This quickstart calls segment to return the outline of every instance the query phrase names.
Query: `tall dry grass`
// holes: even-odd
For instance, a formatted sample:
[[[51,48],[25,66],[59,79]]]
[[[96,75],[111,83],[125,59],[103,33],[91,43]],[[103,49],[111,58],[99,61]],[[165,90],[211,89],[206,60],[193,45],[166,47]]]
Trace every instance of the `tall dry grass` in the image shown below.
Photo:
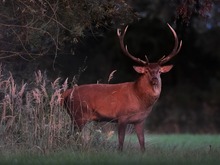
[[[43,153],[43,154],[67,149],[80,150],[81,151],[106,149],[115,150],[116,146],[115,142],[112,142],[111,138],[114,134],[114,124],[109,123],[95,124],[93,123],[87,124],[80,136],[69,136],[70,130],[70,118],[64,108],[60,106],[61,94],[63,91],[67,89],[67,79],[62,85],[58,77],[54,82],[50,83],[46,75],[40,71],[35,72],[31,83],[23,83],[19,84],[15,82],[13,75],[9,72],[8,76],[4,75],[2,67],[0,64],[0,154],[11,153],[29,152],[32,153]]]
[[[42,152],[43,153],[65,146],[69,142],[66,142],[66,136],[69,123],[69,118],[63,108],[59,104],[61,97],[61,92],[67,88],[67,81],[65,81],[63,85],[59,85],[59,78],[58,78],[48,86],[46,83],[47,80],[45,75],[41,71],[35,72],[35,79],[31,85],[23,82],[20,86],[16,84],[12,74],[10,73],[8,77],[5,77],[2,73],[2,67],[0,67],[0,140],[0,152],[21,150]]]

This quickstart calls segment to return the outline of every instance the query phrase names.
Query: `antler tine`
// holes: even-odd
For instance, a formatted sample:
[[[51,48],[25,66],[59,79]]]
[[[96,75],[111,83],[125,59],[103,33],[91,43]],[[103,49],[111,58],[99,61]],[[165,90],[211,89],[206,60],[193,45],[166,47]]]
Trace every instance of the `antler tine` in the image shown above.
[[[147,55],[145,55],[146,63],[147,65],[149,62]]]
[[[140,64],[145,65],[149,62],[147,62],[142,60],[133,56],[133,55],[129,53],[127,46],[128,45],[124,45],[124,37],[128,28],[128,27],[127,25],[122,33],[121,29],[117,29],[117,34],[119,38],[121,48],[124,54],[126,55],[134,61]]]
[[[165,63],[167,62],[177,54],[178,54],[182,46],[182,40],[179,42],[181,43],[179,43],[177,35],[174,29],[168,24],[167,24],[173,34],[174,38],[175,41],[173,50],[172,51],[169,55],[165,56],[163,56],[160,60],[159,58],[158,62],[160,65]]]

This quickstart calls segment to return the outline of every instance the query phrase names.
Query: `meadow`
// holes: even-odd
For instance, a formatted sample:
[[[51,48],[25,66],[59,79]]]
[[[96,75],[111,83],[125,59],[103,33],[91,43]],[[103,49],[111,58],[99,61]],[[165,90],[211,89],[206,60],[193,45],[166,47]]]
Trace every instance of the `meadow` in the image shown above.
[[[124,152],[118,153],[116,150],[115,138],[113,137],[108,143],[109,146],[103,145],[91,146],[87,149],[75,150],[70,146],[69,149],[61,150],[58,152],[51,152],[47,154],[41,154],[25,153],[19,152],[15,154],[6,153],[0,156],[0,160],[1,164],[71,164],[117,164],[121,163],[134,164],[189,164],[197,165],[196,164],[202,165],[209,164],[220,164],[220,135],[200,135],[184,134],[152,135],[147,135],[147,139],[146,141],[147,147],[146,152],[142,154],[139,150],[139,146],[136,140],[136,135],[130,134],[126,139],[125,148]]]
[[[133,134],[132,127],[128,127],[124,149],[122,153],[117,152],[117,136],[115,126],[109,123],[101,124],[91,123],[86,126],[80,139],[73,136],[69,136],[70,119],[65,110],[59,105],[60,99],[60,95],[67,87],[67,80],[62,84],[59,83],[60,79],[58,78],[53,82],[48,81],[45,74],[40,71],[36,72],[31,83],[26,83],[16,84],[12,74],[4,74],[0,66],[0,164],[91,164],[117,164],[121,163],[134,164],[200,164],[220,164],[220,135],[215,134],[211,135],[175,134],[158,134],[146,133],[146,152],[142,154],[139,149],[139,145],[135,134]]]

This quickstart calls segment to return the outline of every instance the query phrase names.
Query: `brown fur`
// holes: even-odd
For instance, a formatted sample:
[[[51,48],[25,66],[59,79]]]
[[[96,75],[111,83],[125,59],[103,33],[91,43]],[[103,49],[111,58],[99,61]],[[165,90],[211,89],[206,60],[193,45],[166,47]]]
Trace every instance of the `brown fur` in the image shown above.
[[[63,100],[62,104],[65,106],[75,128],[80,131],[87,122],[92,121],[111,121],[118,122],[119,144],[119,150],[122,150],[124,141],[125,131],[127,124],[134,124],[141,148],[142,152],[145,150],[144,143],[144,122],[147,117],[151,111],[154,104],[159,97],[161,89],[160,71],[162,67],[158,65],[152,65],[151,68],[149,64],[149,66],[140,67],[136,67],[135,70],[140,73],[140,77],[134,82],[129,82],[118,84],[93,84],[77,86],[71,89],[66,90],[62,95]],[[168,72],[173,66],[168,66]]]

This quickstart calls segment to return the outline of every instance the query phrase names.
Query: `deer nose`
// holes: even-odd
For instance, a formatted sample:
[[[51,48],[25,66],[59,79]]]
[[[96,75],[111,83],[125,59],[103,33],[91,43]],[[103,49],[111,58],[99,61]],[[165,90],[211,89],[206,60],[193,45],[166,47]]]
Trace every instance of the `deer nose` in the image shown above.
[[[158,83],[159,83],[157,78],[155,77],[153,77],[151,81],[152,85],[158,85]]]

